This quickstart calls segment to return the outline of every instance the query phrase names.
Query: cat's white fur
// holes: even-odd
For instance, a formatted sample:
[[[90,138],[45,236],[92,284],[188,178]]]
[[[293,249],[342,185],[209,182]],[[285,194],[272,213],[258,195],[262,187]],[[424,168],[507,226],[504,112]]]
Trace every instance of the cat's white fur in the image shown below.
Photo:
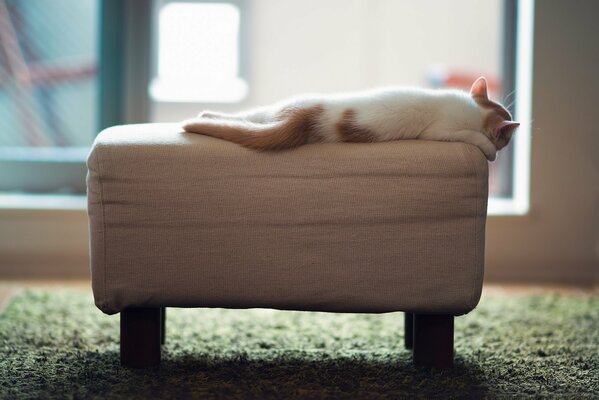
[[[216,125],[226,126],[232,129],[250,129],[251,134],[259,135],[261,127],[272,127],[281,122],[278,118],[282,110],[308,109],[318,107],[321,111],[313,124],[318,134],[305,142],[341,142],[338,125],[348,110],[352,110],[352,124],[377,136],[375,141],[387,141],[403,139],[418,139],[444,141],[461,141],[477,146],[490,161],[495,160],[497,148],[490,139],[491,132],[485,132],[484,122],[494,110],[480,105],[470,94],[455,90],[432,90],[413,88],[398,87],[380,89],[357,93],[349,93],[334,95],[307,95],[291,99],[269,106],[231,115],[212,112],[201,112],[199,117],[185,122],[184,127],[186,131],[206,134],[231,140],[226,134],[217,132]]]

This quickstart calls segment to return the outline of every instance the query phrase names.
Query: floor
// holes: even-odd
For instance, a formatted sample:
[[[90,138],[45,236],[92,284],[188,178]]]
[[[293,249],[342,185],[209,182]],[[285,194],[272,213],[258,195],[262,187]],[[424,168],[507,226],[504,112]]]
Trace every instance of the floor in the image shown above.
[[[67,288],[77,290],[91,290],[91,283],[87,280],[80,280],[76,279],[64,280],[4,280],[0,279],[0,311],[5,307],[13,296],[24,290],[40,288],[41,289],[58,289]]]
[[[599,285],[583,287],[576,286],[556,285],[524,284],[509,284],[485,283],[483,287],[483,295],[488,294],[556,294],[574,296],[599,296]],[[11,297],[26,289],[56,289],[67,288],[73,290],[91,290],[91,285],[89,280],[80,280],[76,279],[66,280],[4,280],[0,279],[0,311],[7,305]]]

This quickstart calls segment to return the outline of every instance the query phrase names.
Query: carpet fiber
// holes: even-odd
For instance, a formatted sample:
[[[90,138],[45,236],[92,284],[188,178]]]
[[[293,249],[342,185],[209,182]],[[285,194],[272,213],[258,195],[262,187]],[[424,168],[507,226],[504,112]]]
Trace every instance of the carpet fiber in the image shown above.
[[[0,316],[0,398],[228,398],[302,398],[379,399],[412,397],[429,398],[490,398],[520,396],[537,397],[599,398],[599,297],[522,296],[486,295],[475,311],[455,321],[455,367],[449,371],[415,369],[411,364],[411,353],[403,348],[403,313],[375,315],[310,313],[263,310],[167,309],[167,338],[161,366],[145,371],[123,369],[119,364],[118,316],[106,316],[96,309],[89,293],[72,291],[26,292],[13,300]]]

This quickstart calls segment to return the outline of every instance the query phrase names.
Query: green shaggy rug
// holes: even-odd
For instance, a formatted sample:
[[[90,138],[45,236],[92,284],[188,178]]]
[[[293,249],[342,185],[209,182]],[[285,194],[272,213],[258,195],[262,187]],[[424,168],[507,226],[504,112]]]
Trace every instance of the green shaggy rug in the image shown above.
[[[599,398],[599,298],[547,296],[485,296],[476,310],[466,316],[457,318],[455,325],[455,367],[449,371],[415,369],[411,364],[411,353],[403,348],[403,313],[375,315],[287,312],[265,310],[167,309],[167,343],[164,348],[162,366],[144,371],[123,369],[119,364],[119,316],[106,316],[95,308],[89,292],[26,292],[16,298],[0,315],[0,399],[61,398],[136,399],[140,398],[303,399],[487,398],[536,397],[563,398]]]

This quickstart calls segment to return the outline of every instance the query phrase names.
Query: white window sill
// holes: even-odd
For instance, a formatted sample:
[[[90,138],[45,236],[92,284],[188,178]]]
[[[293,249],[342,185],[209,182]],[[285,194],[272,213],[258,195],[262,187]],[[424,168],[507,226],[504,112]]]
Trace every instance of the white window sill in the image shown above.
[[[239,103],[247,97],[249,91],[247,82],[241,78],[232,78],[228,80],[219,82],[203,81],[170,81],[158,78],[153,80],[150,86],[149,91],[151,99],[157,102],[178,102],[201,103]]]
[[[44,194],[22,194],[0,193],[0,210],[87,210],[87,199],[85,195],[66,195]]]
[[[501,198],[494,198],[490,197],[488,201],[487,216],[522,216],[528,214],[528,205],[526,202],[518,201],[517,199]]]

